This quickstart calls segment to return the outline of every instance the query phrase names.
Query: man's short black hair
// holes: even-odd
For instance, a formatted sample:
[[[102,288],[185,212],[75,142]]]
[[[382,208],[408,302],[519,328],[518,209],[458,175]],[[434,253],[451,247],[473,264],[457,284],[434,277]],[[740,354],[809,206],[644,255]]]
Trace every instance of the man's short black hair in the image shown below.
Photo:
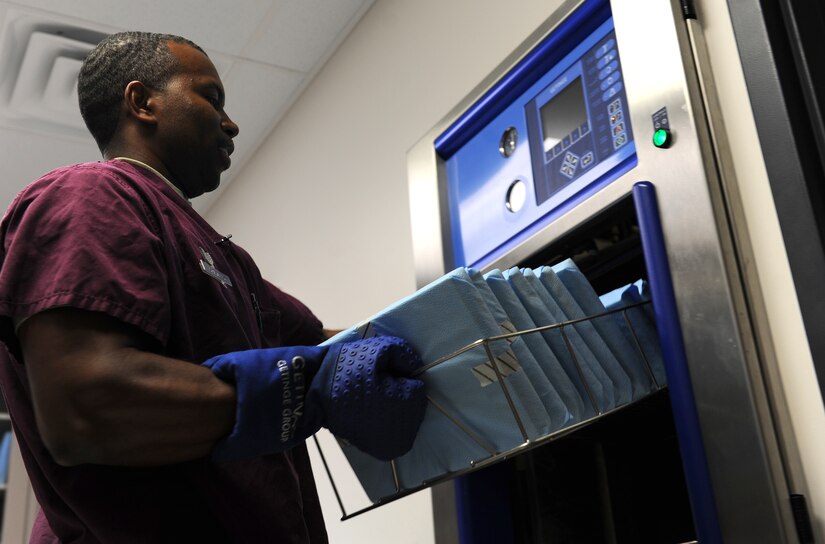
[[[105,150],[117,128],[120,108],[126,86],[132,81],[139,81],[152,88],[163,89],[170,79],[179,69],[179,63],[168,47],[169,42],[185,44],[204,52],[201,48],[189,40],[176,35],[129,31],[110,35],[100,42],[86,57],[80,70],[78,80],[78,95],[81,115],[101,151]]]

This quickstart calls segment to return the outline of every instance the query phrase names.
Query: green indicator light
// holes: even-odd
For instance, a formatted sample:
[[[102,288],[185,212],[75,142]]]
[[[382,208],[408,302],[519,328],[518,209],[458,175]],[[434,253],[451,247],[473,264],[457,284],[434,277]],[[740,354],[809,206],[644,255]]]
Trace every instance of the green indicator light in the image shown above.
[[[666,129],[660,128],[654,132],[653,137],[653,142],[656,147],[661,148],[668,148],[671,142],[670,139],[670,132]]]

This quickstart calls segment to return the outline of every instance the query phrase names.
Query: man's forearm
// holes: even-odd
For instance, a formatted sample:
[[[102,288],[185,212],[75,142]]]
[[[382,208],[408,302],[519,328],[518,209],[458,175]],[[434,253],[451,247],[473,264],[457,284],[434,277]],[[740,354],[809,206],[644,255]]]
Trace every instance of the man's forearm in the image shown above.
[[[217,440],[229,433],[233,425],[235,410],[235,391],[232,386],[218,379],[204,367],[136,350],[128,350],[122,357],[115,353],[107,364],[129,371],[124,375],[86,386],[88,390],[74,401],[72,414],[76,436],[63,436],[62,441],[66,446],[66,459],[57,459],[71,464],[88,463],[133,466],[157,465],[184,461],[208,455]]]
[[[144,350],[145,340],[131,329],[106,316],[73,310],[54,310],[33,316],[22,325],[19,332],[40,434],[56,461],[66,465],[89,463],[129,466],[146,466],[179,462],[208,455],[215,442],[230,432],[235,418],[235,389],[200,365],[161,356]]]

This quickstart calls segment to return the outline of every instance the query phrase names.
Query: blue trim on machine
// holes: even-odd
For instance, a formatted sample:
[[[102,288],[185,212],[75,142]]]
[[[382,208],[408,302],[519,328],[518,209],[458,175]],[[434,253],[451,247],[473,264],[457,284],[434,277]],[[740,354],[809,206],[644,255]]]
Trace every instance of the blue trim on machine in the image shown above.
[[[514,544],[514,528],[512,515],[507,498],[510,485],[509,474],[504,465],[498,464],[456,479],[454,488],[458,520],[459,542],[463,544],[474,544],[486,542],[498,544]]]
[[[633,195],[639,225],[644,255],[652,296],[656,322],[663,350],[670,397],[694,520],[698,541],[704,544],[722,544],[722,538],[696,405],[690,378],[666,250],[654,185],[648,181],[634,184]]]
[[[451,156],[566,55],[571,49],[570,44],[578,44],[610,17],[611,12],[608,0],[588,0],[576,10],[522,60],[438,137],[434,143],[436,152],[445,159]]]

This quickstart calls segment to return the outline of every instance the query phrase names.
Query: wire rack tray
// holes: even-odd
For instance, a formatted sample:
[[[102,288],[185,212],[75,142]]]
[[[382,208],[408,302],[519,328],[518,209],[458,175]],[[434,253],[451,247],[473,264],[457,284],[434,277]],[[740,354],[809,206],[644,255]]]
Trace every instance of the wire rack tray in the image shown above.
[[[462,470],[446,472],[435,478],[429,479],[415,486],[402,488],[399,480],[396,460],[389,461],[395,489],[395,493],[377,500],[370,505],[352,512],[347,510],[325,454],[317,436],[312,436],[342,514],[341,520],[347,520],[423,490],[505,460],[573,433],[582,428],[590,425],[610,414],[616,413],[640,400],[635,400],[607,411],[600,410],[598,403],[584,376],[581,363],[566,331],[568,327],[614,314],[621,314],[642,362],[644,370],[651,384],[651,388],[646,396],[652,395],[666,388],[666,384],[657,381],[650,362],[643,348],[635,327],[628,314],[630,310],[651,304],[650,301],[642,301],[606,311],[601,313],[544,326],[479,339],[418,369],[413,376],[418,376],[470,350],[483,349],[507,404],[514,422],[523,440],[520,444],[504,451],[498,451],[457,415],[451,412],[428,395],[427,400],[430,406],[441,413],[476,444],[489,453],[489,457],[478,460],[470,460],[468,466]],[[523,419],[516,406],[505,379],[506,375],[501,367],[503,363],[494,356],[491,344],[501,341],[512,341],[516,338],[552,330],[559,330],[588,396],[585,402],[589,402],[596,415],[536,438],[529,438]]]

